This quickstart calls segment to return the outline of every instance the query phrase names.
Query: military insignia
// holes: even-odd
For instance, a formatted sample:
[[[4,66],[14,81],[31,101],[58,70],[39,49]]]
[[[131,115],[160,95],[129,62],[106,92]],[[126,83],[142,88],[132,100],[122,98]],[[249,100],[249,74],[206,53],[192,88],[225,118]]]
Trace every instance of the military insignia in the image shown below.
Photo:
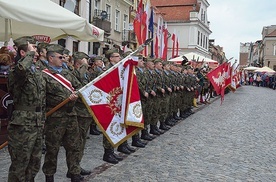
[[[113,122],[110,126],[110,131],[114,136],[118,136],[122,134],[123,134],[124,130],[123,124],[122,126],[121,124],[117,122]]]
[[[102,97],[103,95],[101,91],[96,89],[95,89],[90,92],[88,97],[91,102],[95,104],[97,104],[101,102],[102,101]]]
[[[142,110],[141,105],[142,104],[138,103],[133,107],[133,111],[132,111],[136,118],[140,118],[142,115]]]
[[[119,114],[119,115],[121,114],[122,98],[123,95],[122,94],[123,92],[121,88],[119,87],[117,87],[113,89],[109,92],[109,97],[108,95],[107,99],[109,102],[107,108],[108,106],[111,110],[111,113],[115,115],[115,114]]]

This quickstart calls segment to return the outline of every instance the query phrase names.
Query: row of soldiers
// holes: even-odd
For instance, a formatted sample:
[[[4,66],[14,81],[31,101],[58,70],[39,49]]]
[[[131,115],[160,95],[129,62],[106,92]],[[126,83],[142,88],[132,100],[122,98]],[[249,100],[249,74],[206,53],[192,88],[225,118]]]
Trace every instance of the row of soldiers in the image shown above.
[[[78,96],[76,91],[110,68],[121,60],[121,56],[117,49],[107,51],[105,55],[109,62],[105,66],[101,57],[94,58],[93,67],[89,67],[88,61],[90,56],[82,52],[75,52],[72,56],[74,61],[69,61],[69,52],[61,46],[56,44],[50,44],[40,43],[37,48],[33,37],[22,37],[14,41],[18,54],[17,63],[11,71],[9,75],[9,91],[13,97],[14,103],[14,108],[8,130],[9,152],[11,156],[11,165],[9,171],[8,181],[33,181],[40,168],[41,160],[41,148],[43,140],[41,136],[45,135],[46,153],[42,170],[45,175],[46,182],[50,182],[54,181],[54,175],[56,172],[59,148],[62,144],[66,151],[66,158],[68,170],[66,176],[73,181],[81,181],[84,175],[89,175],[91,171],[83,169],[79,166],[82,158],[88,131],[92,126],[93,131],[96,131],[96,125],[86,107]],[[141,97],[145,123],[145,128],[141,133],[141,137],[138,133],[132,137],[132,146],[145,148],[146,143],[140,139],[149,140],[154,139],[156,135],[162,134],[172,126],[179,120],[192,114],[191,108],[194,97],[194,92],[197,86],[197,82],[191,67],[183,67],[165,62],[160,59],[148,59],[145,61],[143,57],[139,55],[139,63],[136,70]],[[114,152],[114,148],[104,135],[103,142],[104,151],[103,160],[115,164],[124,159]],[[135,152],[135,148],[129,146],[127,141],[119,146],[117,150],[123,153],[128,154]],[[49,114],[55,106],[65,100],[69,100],[66,104],[51,114]]]

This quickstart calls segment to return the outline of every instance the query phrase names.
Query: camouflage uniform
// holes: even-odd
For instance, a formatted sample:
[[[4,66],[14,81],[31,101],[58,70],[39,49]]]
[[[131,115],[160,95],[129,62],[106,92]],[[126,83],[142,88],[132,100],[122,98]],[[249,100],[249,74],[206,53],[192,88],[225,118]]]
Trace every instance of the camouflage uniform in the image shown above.
[[[91,115],[85,105],[82,101],[80,97],[76,102],[75,106],[77,114],[77,117],[80,135],[80,147],[79,162],[80,162],[83,156],[85,146],[86,142],[87,133],[92,123],[93,119]],[[81,82],[82,86],[84,86],[90,82],[91,80],[90,73],[89,75],[88,69],[88,65],[84,64],[79,68],[74,70],[73,74],[75,75],[77,79]]]
[[[75,107],[74,108],[75,103],[74,101],[70,101],[51,115],[47,117],[47,121],[45,123],[45,140],[47,151],[45,157],[44,164],[42,168],[43,171],[46,176],[53,176],[56,172],[57,164],[57,160],[59,149],[62,143],[66,151],[66,157],[68,169],[68,172],[74,175],[79,175],[80,173],[79,157],[80,151],[80,141],[78,124],[77,119],[77,113]],[[46,93],[47,97],[46,102],[46,110],[49,111],[56,106],[69,97],[73,93],[66,88],[60,83],[49,75],[45,73],[43,75],[46,82]],[[64,77],[71,82],[72,86],[76,89],[81,88],[81,83],[77,79],[70,71],[66,69],[62,69],[60,73],[56,71],[49,67],[49,71],[54,74],[58,73]]]
[[[42,144],[42,127],[45,120],[45,112],[42,110],[45,106],[45,82],[42,76],[42,72],[38,70],[33,62],[34,52],[28,52],[25,58],[22,58],[15,67],[9,74],[9,91],[13,97],[14,101],[14,110],[8,128],[8,141],[9,143],[8,148],[11,158],[11,162],[8,179],[9,182],[26,181],[32,181],[40,169],[42,150],[41,152]]]

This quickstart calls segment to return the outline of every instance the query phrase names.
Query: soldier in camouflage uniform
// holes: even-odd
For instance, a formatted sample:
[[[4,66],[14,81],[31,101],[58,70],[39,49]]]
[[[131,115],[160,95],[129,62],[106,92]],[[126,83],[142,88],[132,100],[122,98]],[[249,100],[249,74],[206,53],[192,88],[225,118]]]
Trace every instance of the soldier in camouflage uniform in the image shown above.
[[[67,103],[48,117],[45,123],[45,142],[47,150],[45,156],[44,163],[42,169],[44,174],[46,178],[46,182],[54,182],[54,174],[56,173],[57,163],[57,159],[60,146],[62,143],[66,151],[66,157],[68,172],[71,173],[71,182],[80,182],[80,164],[79,166],[80,142],[79,129],[77,119],[77,114],[74,106],[76,101],[78,97],[74,90],[82,87],[81,83],[77,79],[68,69],[64,69],[62,65],[64,58],[63,53],[64,49],[62,46],[53,44],[53,45],[47,47],[47,59],[49,62],[49,70],[43,70],[43,76],[46,81],[46,110],[47,112],[68,98],[69,98],[69,102]],[[64,82],[59,80],[54,76],[60,76],[64,77]]]
[[[146,76],[145,71],[145,65],[144,60],[146,60],[146,58],[144,58],[141,56],[140,55],[138,62],[138,64],[136,68],[136,73],[139,89],[141,102],[144,120],[144,128],[141,132],[141,137],[142,139],[150,141],[154,139],[155,138],[154,136],[149,134],[148,131],[148,126],[150,123],[150,118],[148,110],[150,106],[149,104],[150,94],[150,87],[149,85],[151,80]]]
[[[82,101],[80,97],[76,102],[75,104],[75,108],[77,113],[77,119],[79,128],[80,138],[79,163],[80,163],[83,156],[85,145],[86,143],[87,133],[90,126],[93,121],[93,119],[91,115]],[[74,68],[73,72],[72,72],[82,85],[83,87],[87,84],[92,80],[88,71],[88,62],[89,56],[86,54],[82,52],[75,52],[72,57],[73,57],[74,61]],[[91,171],[81,168],[80,175],[87,175],[91,174]],[[71,173],[67,172],[67,173],[66,177],[71,178]]]
[[[150,132],[148,133],[155,135],[160,135],[164,133],[164,132],[157,127],[158,117],[157,109],[155,108],[157,99],[156,88],[156,72],[154,71],[155,67],[154,63],[154,59],[152,59],[148,58],[146,64],[146,68],[144,72],[144,77],[146,77],[147,83],[147,87],[146,89],[149,94],[149,98],[147,100],[147,104],[146,115],[148,116],[148,120],[150,125]],[[145,132],[145,135],[149,135],[146,132],[148,131],[142,131]],[[141,137],[143,138],[143,132]]]
[[[45,112],[43,108],[45,108],[45,82],[43,79],[41,70],[37,69],[35,63],[38,57],[35,46],[36,40],[31,37],[23,37],[13,40],[18,49],[18,59],[14,69],[9,72],[9,93],[13,96],[14,108],[8,127],[8,148],[11,159],[11,164],[9,169],[8,182],[18,182],[33,181],[40,168],[42,151],[42,137],[43,131],[42,127],[45,120]]]
[[[162,67],[161,65],[155,66],[157,71],[159,71],[160,75],[162,78],[162,88],[163,88],[165,92],[163,95],[163,99],[161,96],[160,103],[160,115],[159,119],[160,123],[159,129],[167,131],[166,130],[170,129],[170,127],[164,122],[167,120],[169,112],[170,106],[170,100],[172,92],[171,83],[172,80],[171,79],[169,71],[170,69],[170,65],[168,61],[162,61]]]
[[[172,110],[171,122],[174,123],[183,118],[178,117],[177,113],[179,108],[181,107],[181,89],[183,86],[181,82],[182,78],[180,73],[179,72],[177,67],[176,64],[172,64],[171,67],[172,74],[174,78],[174,87],[173,100],[174,102]]]
[[[123,158],[115,153],[114,150],[114,148],[110,143],[107,138],[103,135],[103,143],[104,151],[103,160],[110,163],[115,164],[116,164],[120,161],[124,159]],[[121,57],[117,49],[111,49],[113,50],[108,50],[105,55],[106,57],[109,61],[109,63],[106,69],[110,69],[110,68],[121,60]]]
[[[39,55],[39,59],[36,64],[37,64],[38,67],[42,70],[48,67],[48,62],[46,56],[47,51],[46,49],[49,44],[47,43],[39,43],[37,47],[37,51]]]
[[[90,74],[90,77],[91,81],[104,72],[103,65],[102,57],[98,56],[93,59],[93,64],[89,70]],[[93,120],[90,126],[90,132],[88,132],[92,135],[100,135],[101,133],[102,132],[97,129],[97,126],[94,120]]]

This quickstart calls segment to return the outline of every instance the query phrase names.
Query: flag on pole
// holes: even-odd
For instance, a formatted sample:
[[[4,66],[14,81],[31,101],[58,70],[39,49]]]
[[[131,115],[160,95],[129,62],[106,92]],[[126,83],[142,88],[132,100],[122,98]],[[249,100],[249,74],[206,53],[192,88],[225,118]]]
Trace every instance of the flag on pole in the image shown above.
[[[214,88],[214,89],[218,95],[221,95],[221,104],[224,99],[224,92],[227,85],[226,84],[226,80],[228,77],[228,73],[229,75],[228,69],[229,63],[225,62],[218,67],[208,73],[207,76]]]
[[[171,37],[172,41],[172,58],[176,57],[175,56],[175,50],[176,40],[175,29],[172,35],[172,39]]]
[[[145,8],[145,11],[143,13],[142,23],[143,27],[142,39],[142,43],[144,43],[148,38],[148,36],[149,22],[151,10],[150,9],[150,0],[147,0]],[[148,52],[147,45],[144,50],[144,56],[148,56]]]
[[[133,22],[133,26],[135,34],[136,34],[137,40],[140,46],[142,43],[142,33],[141,29],[142,25],[143,7],[143,2],[144,1],[140,0],[139,4],[137,8],[137,11],[136,16]]]
[[[165,23],[165,26],[163,28],[163,43],[164,41],[163,45],[164,43],[163,50],[162,59],[165,60],[167,60],[167,56],[168,44],[168,34],[167,23]]]
[[[136,76],[134,73],[134,68],[133,64],[135,61],[131,58],[127,57],[118,63],[98,77],[88,84],[79,90],[80,95],[87,107],[89,111],[94,118],[97,124],[111,144],[115,147],[122,143],[129,138],[141,130],[144,126],[143,114],[142,112],[140,98],[137,81]]]
[[[150,33],[151,31],[151,38],[153,38],[154,32],[154,21],[153,23],[154,16],[153,18],[154,15],[153,8],[151,8],[151,15],[149,21],[149,28],[148,26]],[[151,43],[151,57],[154,57],[154,51],[153,40]]]
[[[178,36],[176,36],[176,55],[174,56],[179,56],[179,43]]]

